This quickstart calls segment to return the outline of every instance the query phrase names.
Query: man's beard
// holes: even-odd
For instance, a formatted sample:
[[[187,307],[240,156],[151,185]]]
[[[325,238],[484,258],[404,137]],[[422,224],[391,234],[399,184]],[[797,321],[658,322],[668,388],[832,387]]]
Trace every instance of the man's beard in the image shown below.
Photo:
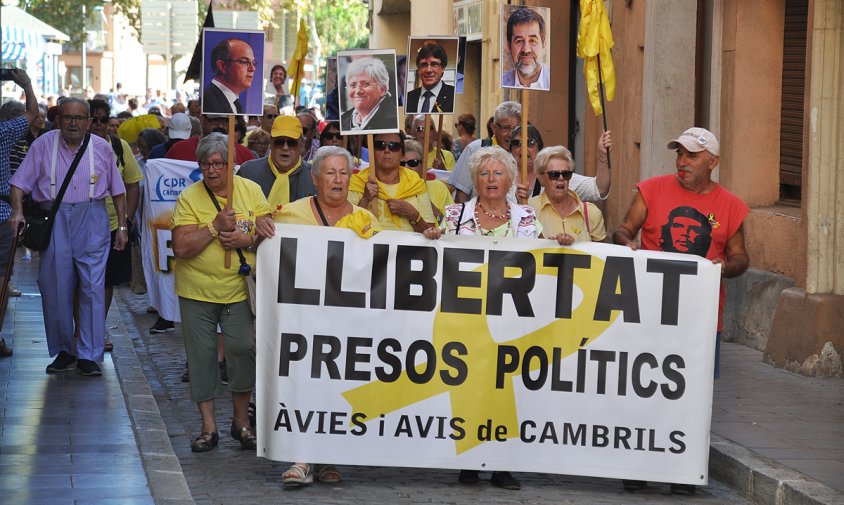
[[[515,67],[521,76],[526,77],[531,77],[536,74],[539,70],[539,65],[535,59],[531,59],[526,63],[521,63],[521,57],[520,60],[516,63]]]

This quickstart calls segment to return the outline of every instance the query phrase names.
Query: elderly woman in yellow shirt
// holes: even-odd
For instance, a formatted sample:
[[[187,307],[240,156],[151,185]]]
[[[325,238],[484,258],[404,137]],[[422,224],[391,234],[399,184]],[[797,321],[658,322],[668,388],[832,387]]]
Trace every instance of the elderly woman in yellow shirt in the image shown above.
[[[569,189],[569,184],[574,172],[574,162],[570,151],[562,146],[551,146],[540,151],[534,162],[534,169],[537,179],[544,188],[543,192],[529,200],[527,204],[535,209],[543,228],[546,237],[555,238],[562,244],[569,245],[577,241],[603,241],[607,235],[602,214],[599,208],[593,204],[583,202],[573,190]]]
[[[370,182],[369,177],[372,166],[352,176],[350,184],[349,201],[364,208],[374,205],[374,211],[384,229],[391,230],[422,232],[427,229],[433,227],[436,221],[433,215],[426,185],[415,171],[399,166],[405,151],[403,138],[398,134],[375,134],[373,144],[369,151],[371,159],[375,159],[375,180]]]
[[[368,238],[382,229],[378,219],[369,211],[352,204],[348,199],[349,185],[352,174],[353,159],[348,151],[340,147],[330,146],[322,146],[317,152],[312,161],[311,173],[317,192],[316,196],[303,198],[284,206],[280,212],[275,215],[274,220],[281,223],[317,226],[329,226],[353,229],[361,237]],[[285,487],[298,487],[311,484],[315,476],[320,481],[326,483],[335,483],[341,480],[342,476],[335,466],[330,464],[313,464],[296,462],[282,476],[282,482]]]
[[[222,330],[234,416],[230,434],[245,449],[256,450],[257,440],[248,418],[249,403],[255,383],[256,366],[254,344],[255,328],[242,272],[243,266],[235,255],[229,269],[224,266],[225,251],[239,250],[244,258],[243,263],[254,265],[254,251],[259,239],[255,228],[271,227],[270,208],[259,186],[251,181],[234,175],[232,210],[226,212],[227,172],[228,139],[224,134],[212,133],[199,142],[196,153],[203,179],[186,188],[179,196],[172,217],[172,244],[175,257],[175,291],[179,298],[186,352],[189,367],[191,400],[197,402],[202,420],[200,434],[191,445],[192,452],[206,452],[217,446],[219,438],[215,416],[215,397],[223,392],[217,358],[217,325]]]

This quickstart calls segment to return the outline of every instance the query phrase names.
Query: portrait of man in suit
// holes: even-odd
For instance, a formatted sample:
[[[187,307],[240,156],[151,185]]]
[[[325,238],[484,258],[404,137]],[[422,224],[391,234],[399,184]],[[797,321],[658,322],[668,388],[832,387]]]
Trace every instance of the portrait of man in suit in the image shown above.
[[[454,101],[455,87],[446,83],[442,80],[449,62],[448,53],[441,43],[436,40],[426,40],[419,49],[415,56],[416,76],[421,85],[409,91],[405,102],[405,113],[440,114],[450,114],[454,112]]]
[[[502,19],[506,19],[506,38],[502,40],[502,62],[509,61],[512,67],[502,73],[502,87],[550,90],[550,66],[545,63],[547,43],[546,21],[539,8],[504,6],[502,9]]]
[[[209,82],[206,76],[202,96],[202,112],[216,114],[254,114],[250,109],[251,101],[257,100],[250,95],[257,96],[259,108],[262,94],[260,88],[263,76],[262,67],[263,48],[257,51],[251,34],[212,32],[218,41],[211,40],[206,43],[214,43],[210,52],[204,52],[207,56],[203,68],[205,75],[211,77]],[[252,94],[253,83],[259,83],[255,86],[256,92]],[[260,44],[262,47],[263,35],[260,35]]]

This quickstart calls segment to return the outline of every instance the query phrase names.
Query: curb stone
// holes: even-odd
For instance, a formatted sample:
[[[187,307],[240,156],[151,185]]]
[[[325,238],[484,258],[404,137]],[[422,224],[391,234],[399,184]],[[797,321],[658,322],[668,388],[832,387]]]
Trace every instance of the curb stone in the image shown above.
[[[195,503],[192,497],[179,461],[173,449],[164,422],[141,365],[121,316],[120,303],[116,296],[107,319],[107,326],[109,335],[114,344],[112,357],[132,424],[139,451],[147,477],[149,488],[156,504],[177,505],[190,505]]]
[[[715,434],[711,434],[709,467],[710,477],[724,483],[752,501],[761,505],[844,505],[844,494],[809,477]]]

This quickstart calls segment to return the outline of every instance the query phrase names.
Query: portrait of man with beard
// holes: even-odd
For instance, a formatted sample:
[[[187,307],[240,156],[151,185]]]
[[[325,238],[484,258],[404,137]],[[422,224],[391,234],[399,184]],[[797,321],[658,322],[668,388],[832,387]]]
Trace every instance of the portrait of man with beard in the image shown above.
[[[676,208],[669,213],[667,223],[661,227],[660,245],[662,250],[668,252],[674,252],[690,254],[706,257],[712,241],[712,227],[706,215],[691,207],[683,206]]]
[[[550,90],[550,67],[545,62],[548,29],[545,18],[538,10],[541,8],[515,7],[504,5],[502,9],[502,20],[506,20],[506,37],[502,42],[501,62],[510,62],[510,69],[505,65],[502,75],[502,86],[510,88],[524,88],[544,90]]]

